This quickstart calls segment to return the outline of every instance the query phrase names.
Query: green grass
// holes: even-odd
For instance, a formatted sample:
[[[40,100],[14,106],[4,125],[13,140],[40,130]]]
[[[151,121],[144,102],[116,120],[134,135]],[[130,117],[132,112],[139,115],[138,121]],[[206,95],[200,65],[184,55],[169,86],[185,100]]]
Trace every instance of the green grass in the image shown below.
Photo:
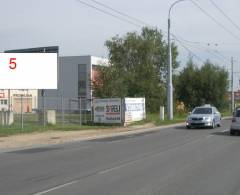
[[[181,123],[179,122],[184,122],[186,120],[187,114],[180,114],[174,115],[174,119],[173,120],[169,120],[165,119],[164,121],[160,120],[159,115],[159,113],[148,113],[146,118],[145,120],[134,123],[132,124],[135,125],[141,125],[147,123],[152,123],[157,126],[167,125],[172,124]]]
[[[222,117],[227,117],[232,116],[232,114],[229,110],[225,110],[221,112]]]
[[[55,125],[46,125],[44,128],[43,125],[38,122],[38,117],[35,115],[28,114],[30,115],[24,115],[24,123],[23,130],[21,127],[20,118],[19,114],[15,116],[15,122],[13,125],[9,126],[0,126],[0,137],[13,135],[18,134],[23,134],[37,132],[44,132],[52,130],[65,131],[79,130],[100,129],[110,129],[121,126],[118,124],[109,124],[111,125],[103,124],[86,124],[80,125],[76,123],[66,123],[62,124],[60,120],[57,121],[60,122]],[[146,119],[142,121],[136,122],[130,125],[142,125],[148,123],[152,123],[157,126],[173,124],[182,122],[186,121],[187,113],[174,115],[174,120],[167,120],[161,121],[159,118],[159,114],[157,113],[148,113]],[[223,111],[222,113],[221,111],[222,117],[231,116],[231,113],[228,111]],[[77,116],[73,116],[75,117],[77,122]],[[69,116],[65,117],[68,118]]]

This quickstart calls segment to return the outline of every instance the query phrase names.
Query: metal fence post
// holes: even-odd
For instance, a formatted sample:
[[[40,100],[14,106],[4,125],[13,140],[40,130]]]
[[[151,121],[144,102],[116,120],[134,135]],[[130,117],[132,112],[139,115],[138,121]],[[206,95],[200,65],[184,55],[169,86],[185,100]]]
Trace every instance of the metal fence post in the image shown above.
[[[62,95],[61,97],[61,115],[62,125],[64,125],[64,99]]]
[[[82,124],[82,119],[81,106],[81,97],[79,97],[79,121],[80,127]]]
[[[42,112],[43,124],[44,128],[45,126],[45,92],[43,88],[41,92],[42,94],[41,93],[42,97],[42,110],[43,114]]]
[[[84,105],[85,105],[83,110],[84,116],[84,122],[86,125],[87,121],[87,100],[88,99],[84,98]]]
[[[93,106],[92,102],[93,104],[92,99],[90,99],[90,104],[91,112],[90,110],[91,114],[91,123],[93,123],[93,111],[94,113]]]
[[[21,95],[21,129],[23,129],[23,95]],[[9,112],[10,112],[10,111],[9,110]],[[9,114],[10,116],[10,113]]]

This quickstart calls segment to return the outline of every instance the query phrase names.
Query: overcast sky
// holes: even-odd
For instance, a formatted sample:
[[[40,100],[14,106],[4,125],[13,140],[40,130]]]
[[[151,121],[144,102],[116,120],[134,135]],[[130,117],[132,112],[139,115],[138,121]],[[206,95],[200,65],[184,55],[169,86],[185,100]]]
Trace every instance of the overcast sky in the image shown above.
[[[0,51],[11,49],[56,45],[60,45],[60,55],[94,55],[102,57],[107,57],[107,51],[104,45],[104,42],[117,34],[122,35],[130,31],[140,31],[141,27],[136,26],[122,21],[82,4],[76,0],[0,0]],[[210,0],[195,0],[199,5],[219,22],[226,30],[225,30],[215,23],[190,1],[184,1],[175,6],[172,12],[172,31],[178,38],[200,43],[195,44],[191,43],[183,42],[183,44],[204,61],[208,59],[222,66],[229,68],[231,55],[236,60],[234,66],[235,72],[240,72],[240,30],[228,21],[213,5]],[[167,21],[168,9],[174,0],[111,0],[96,0],[98,1],[145,22],[150,25],[161,29],[167,32]],[[240,0],[213,0],[235,23],[236,25],[240,26]],[[189,54],[180,44],[179,46],[181,67],[183,67]],[[235,88],[239,83],[240,74],[235,73]],[[104,9],[90,0],[80,0],[95,6]],[[202,64],[197,58],[194,58],[197,63]],[[118,13],[111,12],[115,15]]]

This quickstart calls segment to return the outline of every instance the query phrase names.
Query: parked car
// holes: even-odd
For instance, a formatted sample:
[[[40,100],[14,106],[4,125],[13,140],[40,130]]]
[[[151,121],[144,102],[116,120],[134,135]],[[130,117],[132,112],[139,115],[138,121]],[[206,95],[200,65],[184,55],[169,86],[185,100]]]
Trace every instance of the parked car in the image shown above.
[[[192,112],[191,112],[187,118],[186,122],[186,126],[189,130],[192,127],[207,127],[214,128],[217,126],[221,126],[221,113],[214,107],[210,105],[206,105],[199,107],[195,107]]]
[[[230,131],[230,135],[233,135],[238,132],[239,134],[240,130],[240,108],[238,108],[238,110],[237,108],[233,114],[232,122],[231,124]]]

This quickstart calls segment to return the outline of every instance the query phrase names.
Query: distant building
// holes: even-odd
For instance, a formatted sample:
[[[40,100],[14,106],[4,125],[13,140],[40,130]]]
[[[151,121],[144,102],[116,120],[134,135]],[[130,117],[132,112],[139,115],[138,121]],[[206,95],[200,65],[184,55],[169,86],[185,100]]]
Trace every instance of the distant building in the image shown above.
[[[234,100],[236,101],[240,101],[240,90],[236,91],[234,91]],[[228,100],[231,101],[231,94],[233,93],[229,92],[228,93]]]
[[[26,113],[31,112],[36,109],[37,109],[38,104],[37,100],[38,96],[38,91],[36,90],[0,90],[0,110],[6,110],[10,109],[11,110],[15,112],[13,113],[21,113],[21,108],[24,113]],[[9,93],[10,91],[10,95]]]
[[[81,105],[82,109],[91,110],[91,105],[92,93],[91,82],[96,74],[96,66],[108,66],[108,60],[104,58],[97,57],[88,55],[90,56],[67,56],[59,57],[58,74],[58,90],[44,90],[45,104],[46,109],[58,109],[60,110],[62,106],[66,109],[72,106],[74,108],[74,103],[80,96],[83,101]],[[42,95],[40,91],[38,94],[38,108],[41,109],[43,105]],[[79,104],[76,102],[75,107]],[[60,99],[63,98],[64,102]],[[71,99],[73,100],[71,104]]]

